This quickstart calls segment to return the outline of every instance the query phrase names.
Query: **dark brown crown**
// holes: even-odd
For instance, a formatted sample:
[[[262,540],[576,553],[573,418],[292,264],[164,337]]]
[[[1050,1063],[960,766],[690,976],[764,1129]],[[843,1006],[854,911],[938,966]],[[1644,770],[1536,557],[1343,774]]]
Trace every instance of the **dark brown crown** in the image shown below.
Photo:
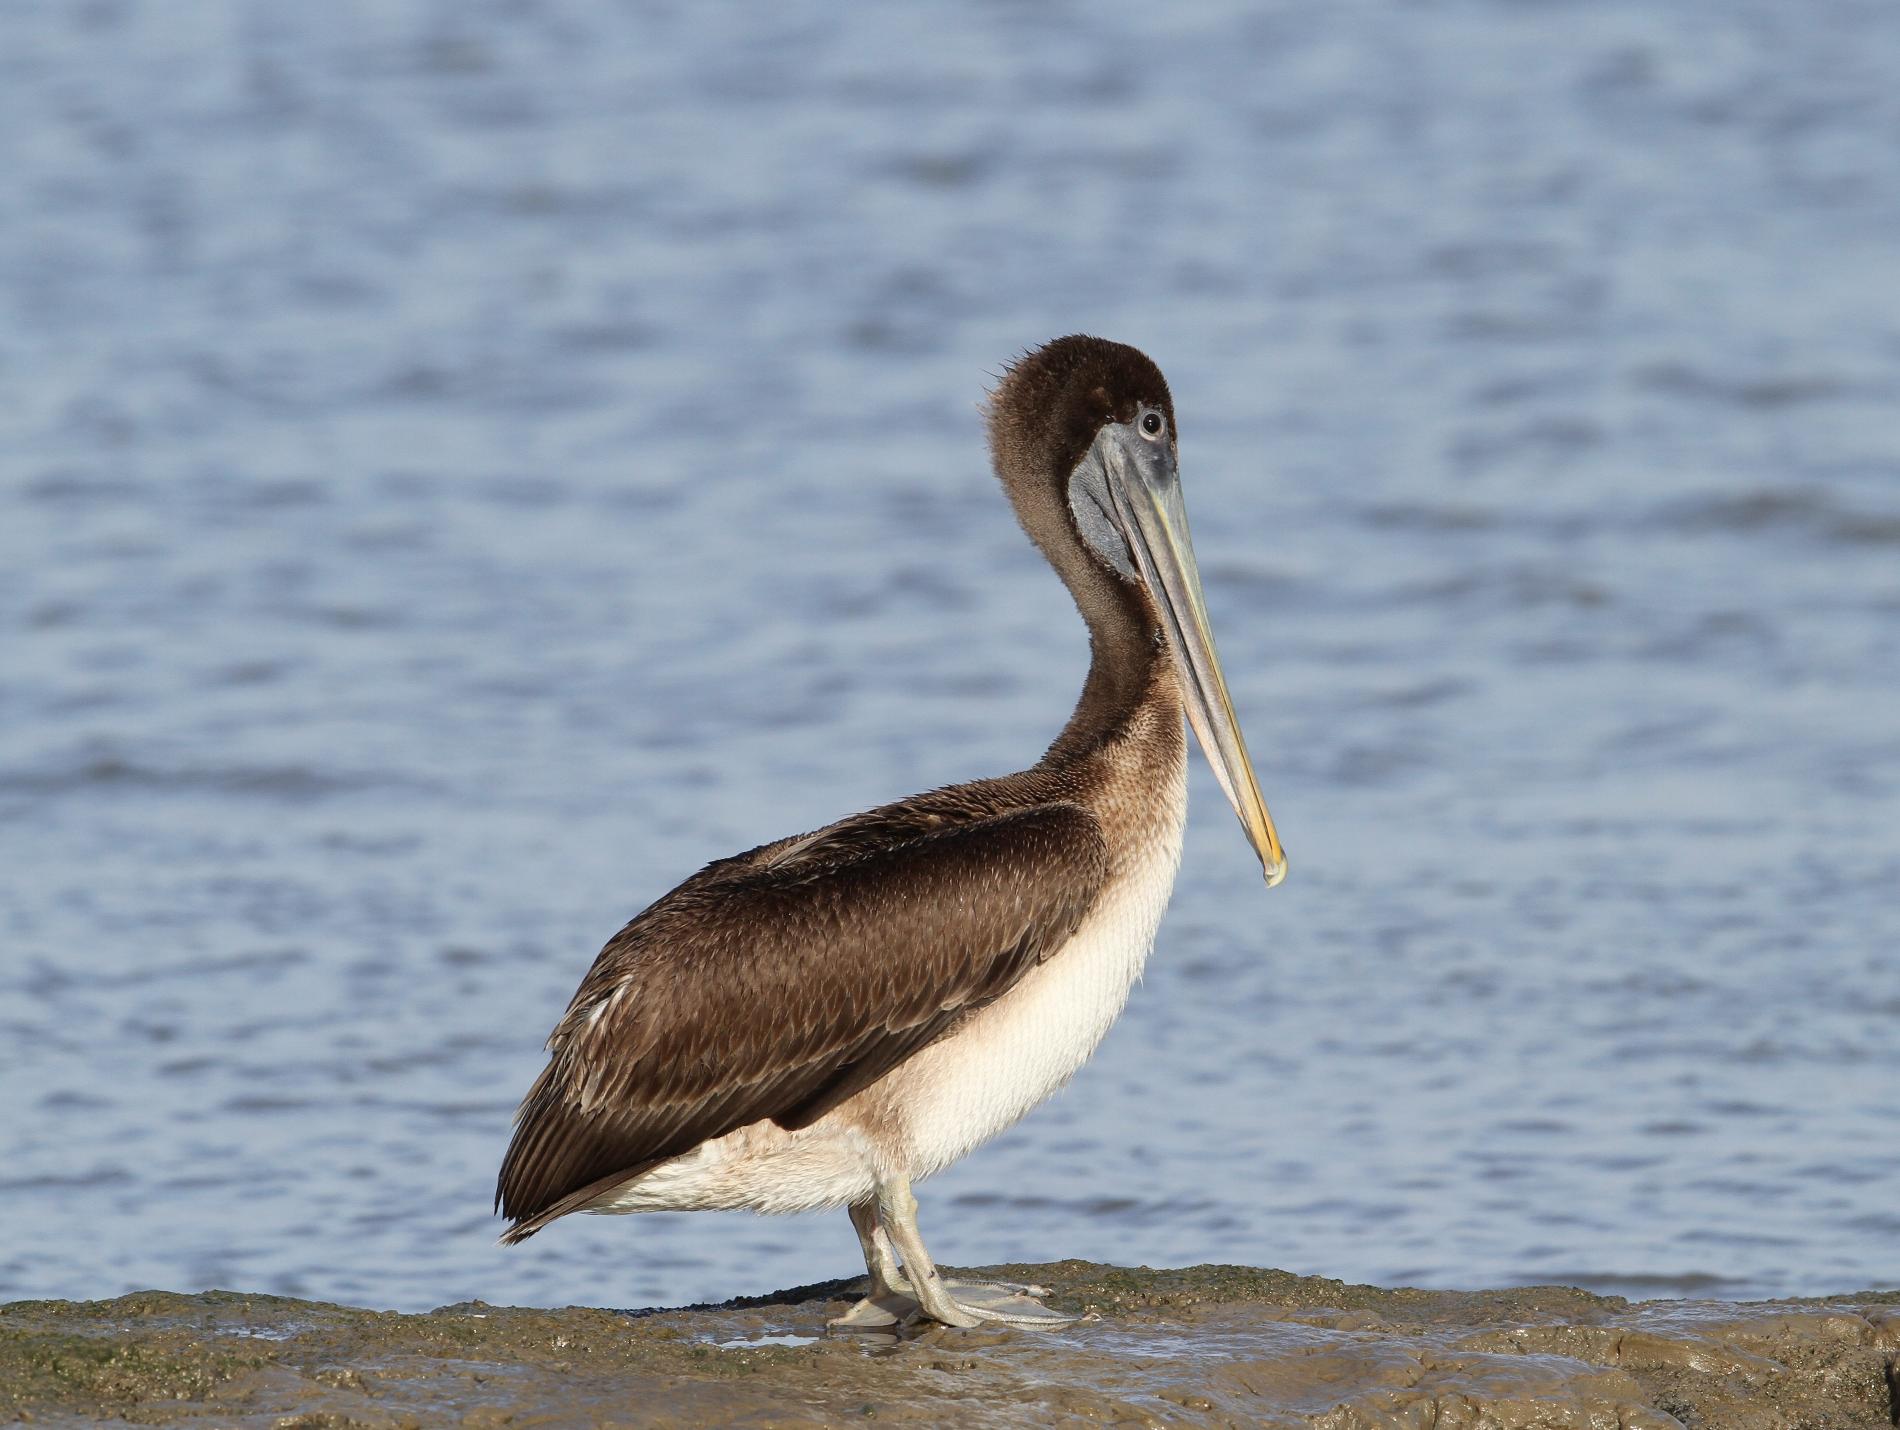
[[[1147,356],[1133,347],[1085,335],[1072,335],[1052,341],[1011,364],[989,400],[988,416],[993,459],[1006,484],[1036,475],[1064,482],[1106,422],[1131,420],[1143,403],[1163,410],[1171,433],[1176,431],[1170,394],[1163,374]]]

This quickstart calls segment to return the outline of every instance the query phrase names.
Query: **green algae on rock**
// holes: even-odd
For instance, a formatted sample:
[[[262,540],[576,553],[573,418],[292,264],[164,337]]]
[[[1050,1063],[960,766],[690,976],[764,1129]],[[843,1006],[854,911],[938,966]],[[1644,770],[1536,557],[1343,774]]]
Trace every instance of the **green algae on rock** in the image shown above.
[[[1892,1430],[1900,1346],[1900,1292],[1779,1303],[1627,1302],[1554,1286],[1471,1293],[1380,1289],[1232,1265],[1156,1271],[1070,1262],[982,1269],[983,1277],[1041,1283],[1089,1319],[1065,1332],[929,1329],[903,1339],[825,1337],[824,1320],[855,1292],[845,1280],[710,1307],[631,1313],[579,1308],[540,1310],[467,1303],[413,1316],[260,1295],[143,1293],[100,1303],[22,1302],[0,1307],[0,1421],[301,1426],[834,1424],[843,1419],[929,1424],[1258,1425],[1336,1430]]]

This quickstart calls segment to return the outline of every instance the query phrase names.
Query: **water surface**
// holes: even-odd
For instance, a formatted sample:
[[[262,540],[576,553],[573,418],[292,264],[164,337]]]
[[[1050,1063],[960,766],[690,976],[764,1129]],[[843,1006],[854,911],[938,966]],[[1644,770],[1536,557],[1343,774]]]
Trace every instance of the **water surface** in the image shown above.
[[[1145,984],[1069,1092],[923,1190],[925,1229],[944,1260],[1243,1261],[1356,1280],[1468,1286],[1558,1279],[1621,1292],[1771,1295],[1900,1282],[1900,226],[1900,14],[1879,3],[931,7],[794,14],[579,4],[190,7],[98,0],[0,19],[0,1020],[0,1298],[226,1285],[412,1309],[461,1299],[625,1305],[721,1297],[839,1274],[856,1254],[845,1217],[573,1219],[506,1253],[487,1207],[512,1108],[571,989],[608,933],[703,861],[933,784],[1021,767],[1058,729],[1082,679],[1082,631],[986,474],[976,403],[1001,360],[1056,333],[1088,329],[1144,346],[1171,377],[1210,609],[1293,872],[1272,894],[1200,765],[1183,875]]]

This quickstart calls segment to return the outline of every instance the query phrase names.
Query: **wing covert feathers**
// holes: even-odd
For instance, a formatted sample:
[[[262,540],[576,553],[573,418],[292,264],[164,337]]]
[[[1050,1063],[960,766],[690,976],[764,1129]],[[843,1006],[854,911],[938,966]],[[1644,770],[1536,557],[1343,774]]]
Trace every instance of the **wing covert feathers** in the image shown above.
[[[1106,849],[1094,819],[1066,802],[955,822],[898,806],[709,866],[638,915],[605,946],[549,1040],[550,1061],[524,1100],[498,1182],[497,1207],[515,1223],[502,1239],[519,1240],[659,1163],[747,1124],[770,1118],[792,1130],[808,1125],[947,1031],[963,1014],[994,1000],[1069,940],[1107,878]]]

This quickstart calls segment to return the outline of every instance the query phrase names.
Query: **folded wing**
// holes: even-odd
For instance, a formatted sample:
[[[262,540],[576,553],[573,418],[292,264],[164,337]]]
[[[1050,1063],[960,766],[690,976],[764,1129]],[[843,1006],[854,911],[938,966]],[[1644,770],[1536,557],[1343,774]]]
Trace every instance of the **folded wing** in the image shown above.
[[[824,835],[800,843],[794,859],[747,856],[711,865],[636,917],[605,947],[549,1041],[550,1062],[522,1104],[497,1187],[497,1206],[514,1223],[503,1240],[517,1241],[660,1163],[747,1124],[770,1118],[791,1130],[808,1125],[949,1030],[963,1015],[1000,997],[1032,967],[1061,950],[1094,902],[1106,875],[1106,851],[1095,821],[1073,804],[1050,804],[931,829],[856,820],[829,846]]]

